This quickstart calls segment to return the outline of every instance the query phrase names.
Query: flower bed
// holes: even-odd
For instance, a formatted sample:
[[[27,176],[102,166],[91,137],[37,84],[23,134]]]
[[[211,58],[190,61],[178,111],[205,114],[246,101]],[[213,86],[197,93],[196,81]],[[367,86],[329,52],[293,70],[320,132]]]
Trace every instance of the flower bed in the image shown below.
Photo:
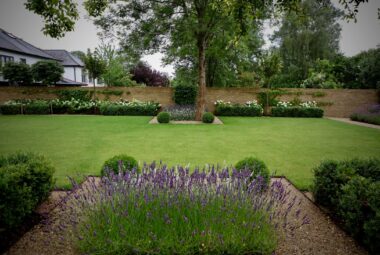
[[[143,102],[135,100],[131,101],[127,101],[121,100],[116,102],[83,100],[71,98],[70,100],[66,100],[56,99],[48,101],[49,100],[15,100],[9,101],[0,106],[0,112],[3,114],[77,114],[92,114],[113,115],[140,115],[155,116],[160,108],[160,103],[150,102]]]
[[[180,121],[195,120],[195,106],[191,105],[177,105],[173,106],[167,107],[164,109],[164,111],[169,113],[170,115],[170,119],[174,121]]]
[[[229,169],[201,171],[197,170],[190,174],[189,169],[178,167],[176,171],[165,166],[156,167],[154,163],[143,167],[141,175],[134,171],[102,178],[100,187],[93,181],[81,191],[77,189],[74,202],[64,208],[71,212],[65,222],[70,222],[75,226],[69,234],[80,253],[100,254],[111,251],[116,254],[271,254],[275,249],[281,233],[286,233],[303,224],[308,224],[308,218],[295,208],[300,201],[296,198],[290,197],[282,183],[276,180],[268,189],[262,189],[262,179],[259,178],[250,182],[250,171],[238,171]],[[286,220],[289,214],[298,216],[299,221],[290,223]],[[60,223],[59,228],[65,229],[70,226]]]
[[[317,105],[315,101],[302,102],[302,103],[295,105],[289,102],[283,102],[281,101],[277,103],[276,107],[272,107],[271,112],[271,116],[276,117],[304,117],[319,118],[323,117],[324,112],[322,108],[317,107]]]
[[[380,105],[378,104],[370,107],[357,112],[351,115],[350,118],[351,120],[356,121],[367,123],[371,124],[380,125]]]
[[[258,104],[256,100],[248,101],[244,104],[233,104],[230,102],[225,102],[222,100],[218,100],[214,103],[215,105],[215,115],[220,116],[262,116],[263,112],[263,110],[262,106]]]

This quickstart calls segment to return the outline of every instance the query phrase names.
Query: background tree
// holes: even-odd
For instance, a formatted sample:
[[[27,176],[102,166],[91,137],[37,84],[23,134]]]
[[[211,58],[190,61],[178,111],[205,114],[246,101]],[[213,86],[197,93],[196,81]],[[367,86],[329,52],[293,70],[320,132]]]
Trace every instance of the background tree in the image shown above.
[[[272,51],[272,52],[267,53],[262,59],[260,63],[260,74],[261,74],[264,85],[267,89],[266,93],[265,108],[265,114],[268,115],[269,113],[269,95],[271,87],[271,85],[273,77],[281,72],[283,65],[280,55],[276,52]]]
[[[33,82],[33,78],[30,66],[25,63],[19,62],[8,62],[3,66],[2,71],[4,79],[8,80],[11,84],[24,85],[29,85]]]
[[[45,60],[41,61],[39,61],[32,65],[32,69],[31,67],[33,77],[35,81],[38,81],[45,85],[52,85],[57,83],[61,79],[64,72],[64,70],[63,66],[59,63],[55,61]]]
[[[128,68],[126,67],[124,58],[120,56],[117,56],[116,58],[110,59],[107,65],[105,72],[101,76],[107,86],[136,86],[137,84],[136,82],[131,79],[131,75],[129,72]]]
[[[307,78],[309,70],[314,64],[317,59],[326,59],[331,60],[339,53],[339,43],[341,27],[338,21],[342,17],[343,13],[333,6],[330,0],[319,1],[311,0],[305,0],[300,4],[300,13],[290,12],[285,14],[281,22],[280,29],[274,33],[273,39],[279,46],[279,51],[284,63],[283,73],[278,81],[279,85],[287,85],[288,88],[290,83],[295,83],[299,85],[303,80]]]
[[[156,70],[152,69],[147,63],[143,62],[139,62],[134,68],[132,68],[130,72],[132,76],[132,80],[140,84],[144,84],[148,86],[161,87],[165,87],[169,86],[170,82],[168,76],[165,74]]]
[[[106,62],[96,54],[92,53],[90,49],[88,49],[86,56],[84,60],[86,69],[87,69],[91,78],[93,78],[93,84],[94,91],[93,95],[95,99],[96,93],[96,80],[101,77],[104,73],[106,69]]]

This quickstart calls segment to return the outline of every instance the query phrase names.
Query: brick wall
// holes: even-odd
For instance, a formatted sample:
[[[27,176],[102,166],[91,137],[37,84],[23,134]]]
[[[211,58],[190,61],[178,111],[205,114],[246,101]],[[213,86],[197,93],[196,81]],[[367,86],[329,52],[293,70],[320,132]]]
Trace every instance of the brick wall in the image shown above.
[[[278,98],[283,101],[289,101],[297,97],[303,101],[317,101],[325,111],[325,116],[336,117],[348,117],[358,109],[378,103],[379,99],[376,90],[360,90],[338,89],[283,89],[283,94]],[[97,88],[97,91],[112,90],[120,90],[124,92],[121,96],[97,94],[97,97],[102,100],[107,99],[114,101],[121,98],[129,100],[135,99],[143,101],[154,101],[159,102],[164,106],[170,105],[174,104],[172,97],[172,88],[153,88],[155,87],[135,88],[120,87],[116,88]],[[79,89],[92,91],[92,88],[67,88],[53,87],[49,88],[33,87],[0,87],[0,103],[13,99],[52,99],[57,97],[55,91],[63,89]],[[208,88],[206,99],[208,110],[214,111],[214,102],[219,99],[226,101],[230,101],[234,103],[244,103],[250,100],[257,99],[257,94],[261,90],[254,88]]]

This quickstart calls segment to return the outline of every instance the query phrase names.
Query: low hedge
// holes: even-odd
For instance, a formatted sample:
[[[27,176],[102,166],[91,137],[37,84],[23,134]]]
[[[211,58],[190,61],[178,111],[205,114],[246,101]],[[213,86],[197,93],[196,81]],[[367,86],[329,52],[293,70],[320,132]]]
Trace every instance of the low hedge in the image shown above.
[[[215,107],[215,115],[220,116],[249,116],[253,117],[258,116],[262,116],[263,110],[261,106],[255,106],[255,107],[243,105],[236,104],[230,105],[232,104],[220,104]]]
[[[0,105],[0,113],[4,115],[12,115],[21,114],[21,104],[8,104],[10,105],[5,104],[4,105]]]
[[[347,161],[326,161],[321,163],[318,167],[314,169],[314,183],[313,190],[315,199],[317,203],[328,208],[333,216],[341,221],[344,228],[374,254],[380,250],[379,236],[380,230],[380,159],[369,159],[365,160],[356,159]]]
[[[35,101],[31,103],[24,105],[24,114],[49,114],[51,113],[51,109],[50,104],[46,101]]]
[[[358,113],[351,115],[350,118],[351,120],[356,121],[372,124],[376,125],[380,125],[380,115],[373,115],[357,114]]]
[[[271,116],[276,117],[296,117],[317,118],[322,118],[324,114],[324,113],[323,109],[316,107],[309,107],[311,108],[304,107],[300,107],[296,106],[298,107],[273,107],[271,110]]]
[[[22,223],[25,218],[31,214],[38,204],[47,198],[54,185],[54,178],[53,180],[54,169],[50,162],[48,161],[42,156],[31,153],[18,153],[5,156],[0,156],[0,228],[10,229],[11,228],[16,227]]]
[[[158,107],[154,104],[144,105],[145,106],[137,105],[126,105],[110,104],[107,104],[100,106],[100,114],[105,115],[131,115],[136,116],[140,115],[145,116],[154,116],[156,115],[158,111]]]

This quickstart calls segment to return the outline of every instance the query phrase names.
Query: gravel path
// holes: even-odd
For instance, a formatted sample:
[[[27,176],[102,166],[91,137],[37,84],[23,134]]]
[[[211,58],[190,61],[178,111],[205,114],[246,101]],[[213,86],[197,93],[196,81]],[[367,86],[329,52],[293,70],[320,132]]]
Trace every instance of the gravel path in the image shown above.
[[[285,179],[280,179],[290,190],[291,194],[303,199],[300,207],[302,213],[307,215],[310,219],[311,223],[303,226],[293,231],[294,236],[281,240],[276,252],[277,255],[303,254],[318,255],[352,255],[356,254],[363,255],[368,253],[354,242],[354,240],[332,222],[330,218],[325,214],[298,190]],[[52,232],[45,228],[43,224],[39,224],[21,238],[5,255],[51,255],[55,254],[64,255],[76,255],[71,243],[67,240],[63,240]],[[53,192],[48,203],[50,206],[42,207],[44,212],[50,208],[51,210],[47,219],[54,222],[54,220],[61,217],[62,212],[59,207],[54,207],[60,199],[57,193]],[[68,200],[73,197],[73,193],[67,196]],[[290,218],[289,221],[295,221],[295,218]]]
[[[371,128],[380,129],[380,126],[378,125],[371,124],[362,122],[354,121],[353,121],[348,118],[338,118],[328,117],[328,119],[329,119],[342,122],[350,124],[362,126]]]

